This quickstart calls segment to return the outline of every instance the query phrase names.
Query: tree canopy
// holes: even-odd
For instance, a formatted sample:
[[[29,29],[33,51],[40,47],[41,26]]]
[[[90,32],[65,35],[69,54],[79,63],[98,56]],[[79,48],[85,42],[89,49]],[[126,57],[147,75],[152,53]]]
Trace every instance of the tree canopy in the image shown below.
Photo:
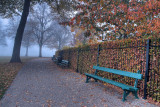
[[[44,3],[44,2],[48,4],[52,9],[52,11],[55,15],[56,13],[58,14],[62,17],[69,18],[69,17],[74,9],[75,9],[76,1],[74,0],[27,0],[31,2],[30,10],[33,10],[33,6],[39,3]],[[24,2],[26,0],[1,0],[0,3],[0,15],[6,18],[8,18],[12,17],[16,15],[20,15],[21,16],[22,14]]]
[[[97,35],[98,38],[101,39],[103,38],[99,35],[104,33],[106,37],[107,40],[113,40],[118,38],[119,39],[131,37],[137,38],[141,38],[156,37],[160,36],[160,12],[159,14],[160,8],[160,1],[158,0],[77,0],[79,1],[79,5],[77,7],[78,14],[72,19],[71,20],[70,25],[73,27],[77,26],[85,31],[86,31],[86,36]]]

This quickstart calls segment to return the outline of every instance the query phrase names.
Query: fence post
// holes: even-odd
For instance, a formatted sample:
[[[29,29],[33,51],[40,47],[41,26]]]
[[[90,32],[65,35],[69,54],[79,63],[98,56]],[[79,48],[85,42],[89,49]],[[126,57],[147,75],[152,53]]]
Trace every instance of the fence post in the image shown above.
[[[149,80],[149,74],[150,62],[149,64],[150,60],[150,54],[149,56],[150,45],[150,39],[147,40],[146,53],[146,67],[145,76],[144,89],[144,97],[142,98],[147,99],[147,83]]]
[[[68,60],[69,62],[68,67],[70,67],[70,48],[68,51]]]
[[[98,46],[97,59],[97,66],[99,66],[99,57],[100,47],[100,43]]]
[[[63,50],[61,50],[59,55],[62,59],[63,57]]]
[[[99,57],[100,47],[100,43],[98,46],[97,59],[97,66],[99,66]],[[97,69],[95,72],[95,76],[97,73]]]
[[[78,48],[77,61],[77,67],[76,72],[79,72],[78,68],[79,64],[79,56],[80,48]]]

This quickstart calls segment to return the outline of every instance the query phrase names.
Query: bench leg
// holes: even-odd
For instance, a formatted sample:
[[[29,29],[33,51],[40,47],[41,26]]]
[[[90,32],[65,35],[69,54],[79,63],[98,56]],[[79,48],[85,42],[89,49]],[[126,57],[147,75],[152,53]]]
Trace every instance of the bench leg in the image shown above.
[[[125,101],[127,96],[129,95],[130,91],[126,90],[122,90],[124,91],[123,96],[122,102],[123,101],[124,102]]]
[[[134,98],[139,99],[138,94],[137,96],[137,91],[132,91],[132,94],[136,97]]]
[[[87,84],[88,82],[91,77],[87,76],[86,81]]]
[[[94,82],[98,82],[97,79],[93,79],[96,81]]]

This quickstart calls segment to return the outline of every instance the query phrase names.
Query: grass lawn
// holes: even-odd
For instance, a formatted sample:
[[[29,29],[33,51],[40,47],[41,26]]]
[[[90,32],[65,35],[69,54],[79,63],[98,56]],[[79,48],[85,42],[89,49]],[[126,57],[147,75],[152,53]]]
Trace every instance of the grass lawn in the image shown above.
[[[11,84],[13,80],[17,74],[20,69],[21,69],[25,62],[27,62],[27,61],[32,59],[36,57],[21,57],[22,63],[9,63],[11,57],[7,57],[7,56],[4,57],[0,56],[0,99],[2,98],[5,92]]]

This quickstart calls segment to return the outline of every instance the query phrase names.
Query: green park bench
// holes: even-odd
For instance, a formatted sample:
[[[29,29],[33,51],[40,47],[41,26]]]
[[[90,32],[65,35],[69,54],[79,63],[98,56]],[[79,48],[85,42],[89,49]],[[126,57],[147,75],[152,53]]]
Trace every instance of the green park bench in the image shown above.
[[[123,94],[123,98],[122,100],[123,102],[125,101],[127,96],[128,96],[131,91],[137,100],[138,99],[139,99],[137,95],[138,87],[137,89],[138,79],[140,79],[141,80],[143,76],[144,75],[140,74],[140,72],[138,69],[137,73],[135,73],[124,71],[113,69],[102,67],[97,66],[93,66],[93,69],[97,69],[96,70],[94,74],[90,74],[86,73],[85,74],[87,78],[86,79],[86,83],[88,83],[89,79],[93,78],[95,81],[96,83],[98,79],[99,80],[100,80],[105,82],[116,86],[122,88],[123,92],[124,90]],[[134,86],[127,85],[122,83],[118,82],[105,78],[101,77],[97,75],[98,71],[102,71],[115,74],[124,76],[132,78],[136,79],[135,80]]]
[[[57,65],[58,63],[58,58],[54,56],[52,57],[52,61],[56,63]]]
[[[65,60],[62,60],[58,65],[62,66],[63,67],[69,67],[69,61]]]
[[[57,57],[53,56],[52,59],[52,61],[56,63],[58,65],[62,67],[69,67],[69,61],[65,60],[61,60],[63,59],[59,56]]]

